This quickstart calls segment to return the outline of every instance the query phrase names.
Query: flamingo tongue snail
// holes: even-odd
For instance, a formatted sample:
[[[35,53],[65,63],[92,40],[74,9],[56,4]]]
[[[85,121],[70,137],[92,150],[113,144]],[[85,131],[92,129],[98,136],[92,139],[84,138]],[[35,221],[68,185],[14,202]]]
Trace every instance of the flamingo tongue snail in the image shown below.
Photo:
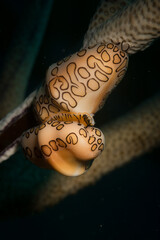
[[[59,62],[50,66],[47,72],[45,84],[39,90],[34,101],[34,107],[36,115],[41,123],[40,125],[25,132],[22,137],[22,146],[26,155],[32,162],[41,167],[54,169],[63,174],[69,176],[77,176],[82,174],[89,169],[93,160],[103,151],[104,145],[104,138],[103,134],[99,129],[94,127],[94,121],[93,116],[103,105],[106,98],[114,87],[116,86],[123,77],[126,71],[128,63],[128,55],[112,42],[107,44],[99,44],[83,49]]]

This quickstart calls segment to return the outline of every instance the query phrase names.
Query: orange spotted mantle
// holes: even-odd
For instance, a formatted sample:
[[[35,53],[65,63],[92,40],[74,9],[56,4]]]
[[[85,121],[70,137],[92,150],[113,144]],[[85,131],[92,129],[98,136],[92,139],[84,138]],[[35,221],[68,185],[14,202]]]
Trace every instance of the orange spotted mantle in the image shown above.
[[[54,169],[63,174],[69,176],[77,176],[83,174],[91,165],[93,160],[103,151],[104,145],[104,137],[102,132],[98,129],[94,127],[94,121],[93,116],[103,105],[106,98],[114,87],[118,84],[123,77],[126,71],[128,63],[128,57],[126,53],[120,49],[113,43],[97,45],[83,49],[59,62],[50,66],[47,72],[45,84],[39,90],[35,98],[34,105],[36,114],[42,124],[25,132],[22,138],[22,145],[27,158],[40,167]]]

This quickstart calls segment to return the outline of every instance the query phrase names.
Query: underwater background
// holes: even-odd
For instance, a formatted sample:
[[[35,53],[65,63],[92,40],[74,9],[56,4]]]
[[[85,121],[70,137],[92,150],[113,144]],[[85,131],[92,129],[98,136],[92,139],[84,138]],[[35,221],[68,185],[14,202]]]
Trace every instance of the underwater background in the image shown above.
[[[55,206],[46,208],[40,212],[36,212],[31,211],[32,199],[40,185],[46,181],[50,175],[50,171],[40,169],[25,159],[21,149],[8,160],[0,165],[0,239],[8,239],[12,238],[21,239],[65,239],[113,239],[143,239],[153,240],[160,239],[160,148],[156,148],[150,152],[139,157],[103,177],[94,185],[86,187],[74,195],[68,197],[61,201]],[[26,96],[39,86],[44,79],[47,68],[53,63],[77,51],[82,45],[84,34],[86,33],[90,20],[97,8],[98,0],[81,0],[76,1],[70,0],[65,1],[54,0],[51,12],[45,33],[28,81],[25,93]],[[128,70],[123,80],[111,94],[102,110],[95,115],[96,126],[101,127],[106,124],[111,122],[127,113],[146,100],[159,93],[160,87],[159,65],[160,45],[160,40],[156,40],[152,45],[143,52],[139,52],[130,57]],[[0,71],[2,72],[6,54],[12,43],[16,29],[18,25],[23,17],[23,12],[35,1],[19,0],[0,0]],[[41,1],[45,5],[45,0]]]

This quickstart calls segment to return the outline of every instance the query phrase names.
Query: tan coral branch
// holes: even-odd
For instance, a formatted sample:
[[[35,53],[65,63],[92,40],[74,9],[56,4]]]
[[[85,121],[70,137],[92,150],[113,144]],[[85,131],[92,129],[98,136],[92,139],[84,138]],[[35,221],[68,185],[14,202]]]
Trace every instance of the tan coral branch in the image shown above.
[[[79,177],[73,178],[66,177],[54,172],[52,174],[49,181],[43,186],[37,195],[35,200],[35,204],[34,209],[40,210],[45,207],[53,205],[71,194],[74,194],[82,188],[95,183],[98,180],[110,171],[130,161],[134,158],[152,149],[160,144],[160,96],[157,96],[152,99],[146,102],[138,108],[125,116],[108,125],[103,128],[104,136],[105,134],[106,147],[104,151],[100,157],[96,159],[91,169],[85,174]]]
[[[103,42],[103,43],[112,41],[115,43],[121,43],[122,49],[127,51],[129,54],[133,54],[140,50],[143,50],[149,46],[154,39],[160,37],[160,0],[138,0],[129,5],[125,8],[112,17],[108,19],[98,26],[92,30],[88,36],[87,34],[84,40],[84,47],[89,46],[87,45],[92,45],[98,42]]]
[[[86,34],[84,38],[84,44],[86,44],[86,39],[90,39],[92,35],[92,33],[96,28],[102,26],[100,25],[107,21],[130,3],[130,0],[114,0],[116,1],[111,0],[107,1],[103,0],[100,4],[100,5],[97,9],[97,10],[91,20]]]

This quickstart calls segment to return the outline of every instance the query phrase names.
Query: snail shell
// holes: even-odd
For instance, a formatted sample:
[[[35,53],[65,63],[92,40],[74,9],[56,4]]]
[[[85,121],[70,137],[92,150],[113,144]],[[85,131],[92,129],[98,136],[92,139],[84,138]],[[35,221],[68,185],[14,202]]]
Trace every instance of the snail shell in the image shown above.
[[[22,140],[22,144],[26,155],[33,163],[37,162],[40,167],[52,168],[63,174],[67,176],[77,176],[82,174],[89,169],[93,160],[101,153],[104,147],[104,137],[102,132],[98,129],[94,127],[84,127],[84,125],[73,122],[48,121],[48,123],[42,124],[37,130],[37,136],[36,133],[36,129],[31,133],[25,134]]]
[[[37,115],[42,122],[44,122],[51,117],[54,117],[55,114],[59,114],[63,111],[73,113],[82,113],[95,114],[103,105],[111,91],[120,81],[123,77],[127,69],[128,63],[128,58],[127,54],[112,43],[101,44],[81,50],[78,52],[50,66],[47,72],[45,86],[40,89],[35,100],[35,110]]]
[[[111,91],[123,77],[126,71],[128,63],[128,58],[127,54],[112,43],[100,44],[80,50],[80,51],[50,66],[47,72],[45,84],[39,90],[35,98],[34,106],[36,114],[42,123],[41,125],[33,129],[28,130],[22,137],[22,146],[27,157],[34,163],[41,167],[54,169],[67,176],[77,176],[82,174],[90,167],[92,162],[102,151],[104,147],[104,137],[102,133],[99,129],[93,127],[94,123],[93,115],[102,107],[104,101]]]
[[[79,112],[96,113],[99,108],[101,107],[101,103],[106,96],[116,84],[120,81],[124,74],[126,70],[128,62],[128,58],[126,53],[122,51],[116,46],[110,43],[106,45],[97,45],[93,47],[88,49],[84,49],[77,53],[71,56],[56,64],[51,65],[47,72],[46,82],[49,93],[52,99],[53,99],[60,105],[71,112]]]

